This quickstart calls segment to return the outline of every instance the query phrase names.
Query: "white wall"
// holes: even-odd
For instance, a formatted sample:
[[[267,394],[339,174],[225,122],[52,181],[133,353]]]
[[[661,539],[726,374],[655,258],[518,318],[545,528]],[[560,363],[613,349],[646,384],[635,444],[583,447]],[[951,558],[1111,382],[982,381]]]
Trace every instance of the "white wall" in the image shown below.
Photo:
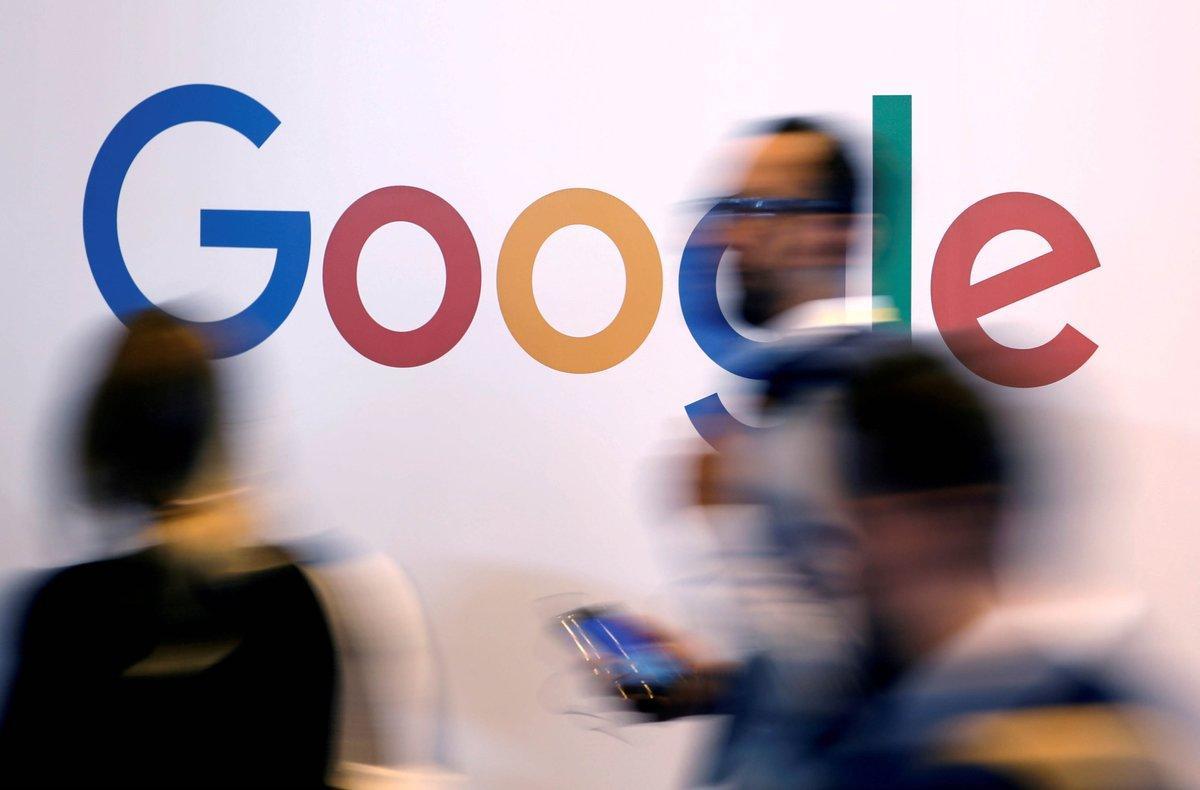
[[[641,602],[672,600],[671,565],[663,551],[664,459],[695,444],[682,406],[734,381],[708,360],[687,334],[674,282],[689,223],[675,205],[695,194],[725,133],[745,118],[829,112],[868,130],[872,94],[913,94],[914,317],[930,327],[929,270],[941,234],[962,209],[986,195],[1013,190],[1038,192],[1068,207],[1091,236],[1103,268],[996,314],[996,337],[1017,345],[1043,343],[1067,319],[1101,346],[1082,370],[1052,387],[1009,394],[1052,426],[1049,439],[1069,461],[1076,497],[1058,503],[1059,551],[1079,577],[1142,591],[1159,618],[1158,640],[1184,667],[1200,659],[1194,519],[1197,367],[1191,342],[1200,274],[1193,212],[1200,201],[1197,9],[1097,3],[708,3],[275,5],[263,3],[28,4],[4,3],[0,64],[6,105],[0,136],[5,287],[0,290],[0,360],[5,404],[0,416],[0,563],[9,570],[76,557],[80,538],[60,525],[80,520],[52,499],[61,466],[52,438],[88,364],[89,340],[116,324],[88,272],[80,228],[83,187],[97,149],[116,121],[143,98],[172,85],[210,81],[250,94],[283,121],[260,151],[227,130],[195,123],[163,133],[139,156],[127,180],[118,221],[131,272],[153,300],[194,299],[197,318],[232,314],[265,284],[272,253],[199,248],[199,208],[251,208],[311,211],[313,240],[308,279],[292,315],[266,343],[226,364],[244,395],[239,423],[250,469],[266,481],[273,519],[295,532],[333,526],[387,552],[411,571],[434,621],[449,689],[455,754],[477,787],[664,787],[678,782],[700,724],[631,728],[615,738],[567,720],[544,697],[555,666],[541,633],[536,598],[568,591]],[[658,322],[644,345],[620,366],[592,375],[559,374],[528,357],[506,331],[495,297],[495,257],[512,220],[538,196],[573,185],[606,190],[632,205],[657,236],[666,282]],[[421,369],[386,369],[356,354],[333,328],[321,291],[320,263],[333,222],[361,194],[392,183],[422,186],[451,201],[472,228],[484,264],[480,310],[460,345]],[[584,335],[605,325],[619,306],[624,282],[615,249],[594,230],[568,229],[542,249],[536,281],[542,311],[562,330]],[[388,226],[365,249],[359,283],[373,316],[396,329],[419,326],[439,303],[443,275],[434,244],[414,227]],[[1037,254],[1037,239],[1000,240],[979,267],[994,271]]]

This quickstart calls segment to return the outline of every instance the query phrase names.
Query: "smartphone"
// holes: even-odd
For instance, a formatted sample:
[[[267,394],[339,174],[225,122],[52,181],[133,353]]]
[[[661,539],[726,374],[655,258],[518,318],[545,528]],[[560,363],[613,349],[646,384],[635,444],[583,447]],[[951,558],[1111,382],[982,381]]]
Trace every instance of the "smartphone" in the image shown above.
[[[559,615],[558,622],[596,676],[613,683],[621,695],[654,698],[663,694],[686,672],[682,663],[663,647],[657,636],[643,627],[634,619],[604,608],[584,607]]]

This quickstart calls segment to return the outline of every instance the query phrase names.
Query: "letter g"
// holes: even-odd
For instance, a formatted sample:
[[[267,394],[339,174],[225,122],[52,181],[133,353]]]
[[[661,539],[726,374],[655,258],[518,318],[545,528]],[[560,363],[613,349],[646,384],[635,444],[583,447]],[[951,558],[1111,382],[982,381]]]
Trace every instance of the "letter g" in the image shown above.
[[[158,133],[187,122],[211,122],[235,130],[260,148],[281,122],[259,102],[233,89],[215,85],[195,84],[174,87],[153,95],[137,105],[118,122],[100,148],[89,175],[83,201],[83,229],[85,248],[95,282],[112,311],[123,320],[154,306],[134,282],[123,257],[118,236],[117,209],[124,180],[136,156]],[[265,340],[283,323],[298,299],[307,271],[310,248],[310,218],[307,212],[202,209],[200,216],[200,246],[274,249],[278,252],[271,276],[261,294],[241,312],[218,321],[181,321],[203,332],[212,341],[214,357],[228,357],[247,351]]]

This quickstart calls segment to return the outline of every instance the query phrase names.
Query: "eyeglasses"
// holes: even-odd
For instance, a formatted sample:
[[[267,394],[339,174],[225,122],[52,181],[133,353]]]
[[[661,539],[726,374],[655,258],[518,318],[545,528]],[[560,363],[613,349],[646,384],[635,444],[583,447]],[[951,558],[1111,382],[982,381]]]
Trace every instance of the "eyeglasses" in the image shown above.
[[[854,212],[851,204],[844,200],[793,198],[729,197],[713,200],[694,201],[695,206],[711,206],[711,213],[729,217],[816,214],[848,214]]]

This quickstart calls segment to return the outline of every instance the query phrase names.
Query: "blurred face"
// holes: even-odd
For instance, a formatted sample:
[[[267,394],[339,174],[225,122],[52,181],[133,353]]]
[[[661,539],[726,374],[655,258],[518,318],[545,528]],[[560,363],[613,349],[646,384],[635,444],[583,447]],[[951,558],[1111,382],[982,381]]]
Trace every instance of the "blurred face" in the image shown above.
[[[939,491],[864,497],[853,502],[850,512],[860,537],[863,590],[868,599],[884,610],[914,590],[953,582],[961,577],[988,572],[988,555],[985,521],[993,516],[976,491]]]
[[[738,274],[743,293],[742,310],[744,320],[758,326],[784,310],[810,300],[840,296],[844,291],[845,267],[853,216],[848,214],[793,212],[770,214],[752,214],[730,217],[726,229],[728,247],[738,253]],[[823,182],[834,141],[817,132],[794,132],[763,137],[736,197],[751,198],[819,199],[824,197]]]

